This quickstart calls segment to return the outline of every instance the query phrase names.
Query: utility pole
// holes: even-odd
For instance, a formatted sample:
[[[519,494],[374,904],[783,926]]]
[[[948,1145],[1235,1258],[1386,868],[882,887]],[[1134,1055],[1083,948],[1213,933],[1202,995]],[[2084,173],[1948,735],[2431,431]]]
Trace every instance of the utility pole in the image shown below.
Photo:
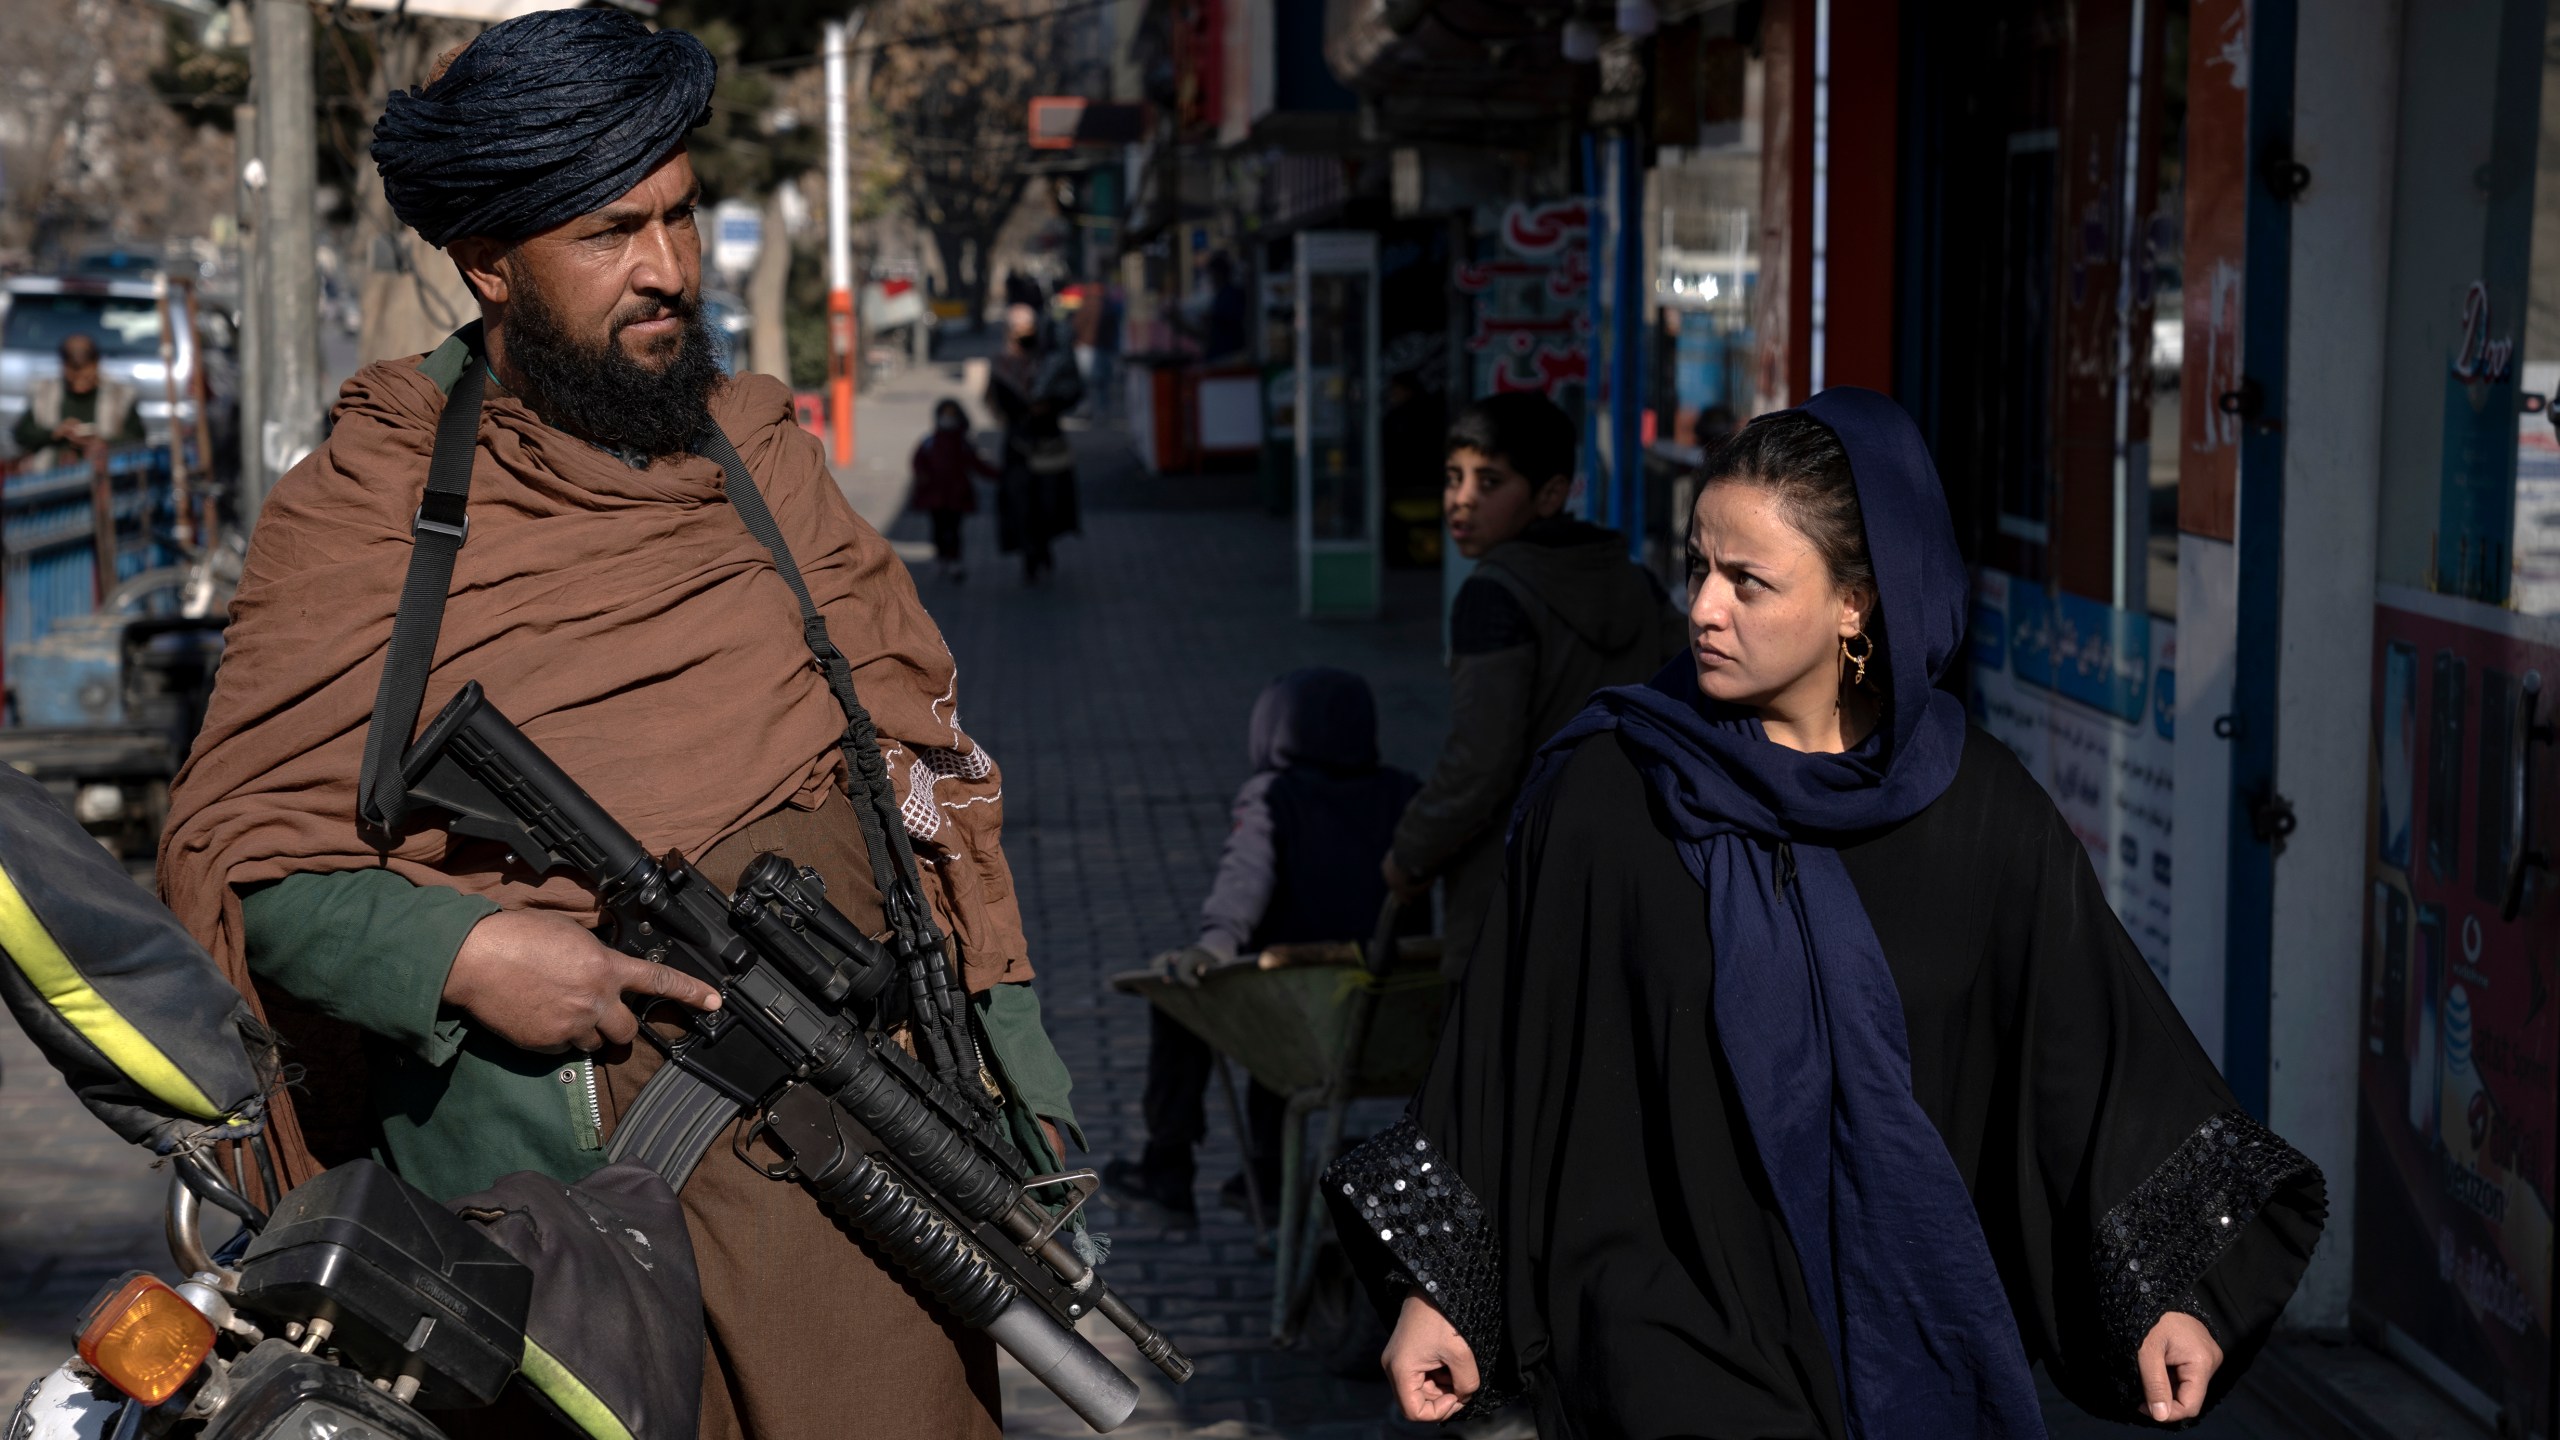
[[[318,286],[315,227],[316,151],[311,13],[305,0],[257,0],[252,73],[259,97],[257,135],[264,180],[256,241],[260,286],[251,299],[262,311],[263,410],[252,429],[244,415],[244,445],[256,444],[261,462],[239,500],[242,520],[251,524],[269,486],[319,444],[321,427]]]
[[[826,118],[826,208],[828,235],[829,400],[832,462],[839,466],[851,464],[855,455],[854,408],[856,390],[857,324],[854,304],[850,226],[850,148],[847,70],[848,27],[844,22],[830,21],[824,27],[824,75]]]
[[[252,521],[272,478],[265,472],[260,435],[261,419],[267,411],[265,358],[266,310],[264,275],[260,264],[265,228],[263,210],[265,182],[260,106],[248,103],[235,108],[235,132],[242,155],[236,190],[238,226],[238,471],[234,504],[244,528]]]

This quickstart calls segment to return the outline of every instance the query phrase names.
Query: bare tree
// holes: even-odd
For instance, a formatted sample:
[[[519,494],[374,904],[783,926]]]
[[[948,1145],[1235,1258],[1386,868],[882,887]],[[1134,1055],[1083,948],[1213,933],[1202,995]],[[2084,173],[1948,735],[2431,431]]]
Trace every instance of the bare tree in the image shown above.
[[[232,204],[233,140],[217,125],[197,123],[163,103],[156,73],[168,54],[168,11],[145,0],[9,0],[0,6],[0,222],[0,246],[55,262],[82,245],[109,239],[203,236]]]
[[[1053,22],[1045,18],[1046,0],[888,0],[874,8],[864,41],[881,45],[870,99],[905,161],[901,187],[915,217],[931,233],[946,284],[966,298],[972,318],[982,323],[992,275],[990,260],[999,233],[1023,196],[1028,160],[1028,101],[1043,91],[1055,48]]]

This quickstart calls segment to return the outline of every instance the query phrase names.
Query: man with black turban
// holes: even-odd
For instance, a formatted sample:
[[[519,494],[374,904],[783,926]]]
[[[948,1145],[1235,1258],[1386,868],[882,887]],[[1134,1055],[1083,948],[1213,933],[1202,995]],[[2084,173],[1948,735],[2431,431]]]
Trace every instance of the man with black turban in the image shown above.
[[[957,722],[954,666],[903,565],[846,503],[778,382],[718,372],[700,313],[699,191],[684,143],[708,105],[715,65],[699,43],[611,9],[542,12],[488,29],[421,90],[393,97],[373,147],[394,210],[460,267],[483,317],[432,353],[368,366],[344,386],[328,442],[279,482],[260,517],[235,603],[221,687],[175,791],[158,873],[166,898],[312,1071],[272,1124],[293,1180],[370,1149],[442,1200],[529,1168],[570,1182],[588,1173],[659,1054],[636,1038],[635,1006],[716,1002],[696,981],[608,950],[585,930],[595,899],[576,884],[382,807],[380,788],[360,785],[390,641],[411,561],[459,535],[418,713],[431,715],[471,680],[655,853],[678,848],[724,887],[759,853],[781,852],[821,873],[831,898],[871,934],[887,929],[845,757],[846,716],[813,658],[795,595],[696,445],[724,434],[758,488],[873,721],[901,822],[935,921],[946,934],[1016,1140],[1043,1162],[1074,1129],[1066,1073],[1044,1035],[1001,837],[1001,777]],[[708,1318],[703,1435],[977,1437],[1000,1433],[994,1352],[983,1333],[959,1329],[845,1236],[800,1186],[767,1180],[727,1144],[715,1144],[683,1189]],[[448,396],[481,389],[462,515],[426,492]],[[404,715],[384,722],[391,754],[410,739]]]

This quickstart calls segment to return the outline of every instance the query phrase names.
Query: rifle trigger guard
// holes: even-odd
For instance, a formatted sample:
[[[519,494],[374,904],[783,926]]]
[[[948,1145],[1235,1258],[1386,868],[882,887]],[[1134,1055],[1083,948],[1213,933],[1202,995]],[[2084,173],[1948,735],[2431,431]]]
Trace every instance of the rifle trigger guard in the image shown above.
[[[796,1164],[788,1158],[777,1166],[766,1166],[756,1161],[749,1151],[756,1138],[773,1134],[773,1115],[768,1107],[759,1107],[740,1120],[732,1133],[733,1151],[741,1161],[768,1179],[787,1182],[799,1179],[801,1175]],[[775,1148],[789,1154],[776,1139]]]
[[[1098,1173],[1090,1168],[1031,1177],[1023,1181],[1021,1187],[1026,1193],[1038,1189],[1064,1185],[1072,1191],[1072,1196],[1065,1208],[1050,1217],[1022,1247],[1027,1251],[1037,1251],[1076,1215],[1090,1198],[1100,1190]]]

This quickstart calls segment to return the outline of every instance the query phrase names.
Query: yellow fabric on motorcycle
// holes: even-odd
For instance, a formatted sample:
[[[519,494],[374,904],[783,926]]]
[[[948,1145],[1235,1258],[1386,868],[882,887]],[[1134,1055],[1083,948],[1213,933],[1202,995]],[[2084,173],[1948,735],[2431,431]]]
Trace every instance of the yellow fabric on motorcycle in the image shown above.
[[[186,1115],[205,1121],[220,1119],[222,1112],[191,1079],[84,978],[20,891],[4,863],[0,861],[0,947],[33,986],[38,997],[64,1019],[120,1072],[157,1100]]]
[[[264,1115],[262,1065],[271,1054],[272,1041],[200,947],[39,782],[9,767],[0,768],[0,963],[0,1007],[5,1007],[86,1108],[126,1140],[164,1151],[188,1138],[239,1139],[260,1129]]]
[[[683,1205],[657,1173],[635,1163],[606,1166],[572,1186],[530,1171],[506,1176],[487,1190],[454,1201],[451,1207],[532,1271],[533,1283],[517,1378],[553,1419],[596,1440],[697,1440],[702,1433],[706,1332],[699,1272]],[[503,1437],[552,1433],[551,1428],[501,1420],[488,1426],[458,1425],[455,1434]]]
[[[576,1375],[528,1336],[524,1342],[521,1377],[535,1388],[563,1416],[594,1440],[635,1440],[628,1428]]]

